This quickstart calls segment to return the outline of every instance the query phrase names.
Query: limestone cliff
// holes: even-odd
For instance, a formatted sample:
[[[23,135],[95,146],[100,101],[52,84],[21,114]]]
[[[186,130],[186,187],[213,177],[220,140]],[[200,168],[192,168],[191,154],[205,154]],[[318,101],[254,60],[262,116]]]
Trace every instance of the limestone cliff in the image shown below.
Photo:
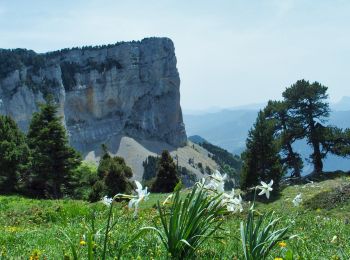
[[[70,136],[70,141],[72,145],[82,152],[88,152],[92,147],[104,142],[114,136],[123,135],[129,136],[139,139],[162,141],[177,147],[185,144],[187,139],[182,117],[179,88],[180,82],[179,76],[176,66],[176,58],[172,41],[167,38],[148,38],[138,42],[126,42],[105,46],[76,48],[41,54],[22,49],[10,50],[0,50],[0,114],[6,114],[12,116],[18,123],[23,130],[27,129],[33,112],[38,111],[38,103],[43,102],[48,94],[53,94],[60,107],[60,111]]]

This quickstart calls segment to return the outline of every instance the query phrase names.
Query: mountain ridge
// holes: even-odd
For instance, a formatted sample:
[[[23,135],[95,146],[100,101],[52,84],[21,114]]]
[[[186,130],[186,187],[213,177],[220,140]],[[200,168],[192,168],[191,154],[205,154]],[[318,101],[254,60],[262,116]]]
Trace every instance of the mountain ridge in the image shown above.
[[[32,114],[38,110],[38,103],[43,103],[48,95],[52,95],[59,106],[59,113],[62,117],[69,134],[70,143],[85,155],[91,151],[98,149],[100,145],[115,136],[124,135],[138,139],[161,141],[178,147],[186,145],[187,139],[185,128],[183,123],[179,92],[180,80],[173,42],[168,38],[159,38],[151,37],[140,41],[124,42],[109,45],[66,49],[42,54],[38,54],[33,51],[24,49],[0,50],[0,114],[10,115],[19,125],[23,130],[27,130]]]

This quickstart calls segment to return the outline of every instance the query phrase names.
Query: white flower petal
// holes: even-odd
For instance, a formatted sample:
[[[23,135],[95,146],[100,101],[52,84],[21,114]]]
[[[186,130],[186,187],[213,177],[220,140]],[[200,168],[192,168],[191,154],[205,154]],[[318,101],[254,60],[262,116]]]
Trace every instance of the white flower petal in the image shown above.
[[[140,182],[136,180],[135,179],[135,183],[137,187],[137,190],[142,190],[142,186]]]
[[[272,178],[270,182],[268,185],[270,187],[272,187],[273,183],[273,182]]]

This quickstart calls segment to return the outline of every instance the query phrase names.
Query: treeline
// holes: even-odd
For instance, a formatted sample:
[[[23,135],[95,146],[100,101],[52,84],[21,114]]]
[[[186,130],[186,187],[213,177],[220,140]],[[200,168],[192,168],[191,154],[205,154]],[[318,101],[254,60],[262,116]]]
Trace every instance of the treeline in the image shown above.
[[[196,181],[198,181],[196,174],[191,171],[185,167],[176,165],[168,150],[163,150],[161,157],[149,155],[143,163],[144,172],[143,173],[142,180],[146,186],[148,186],[152,192],[160,192],[159,186],[166,186],[167,193],[173,191],[176,185],[188,187],[193,186]],[[171,179],[173,180],[170,185],[159,181],[159,177],[165,174],[167,179]],[[164,172],[164,169],[168,169]]]
[[[48,103],[40,105],[40,111],[33,114],[29,129],[27,136],[22,133],[14,121],[8,116],[0,116],[0,193],[21,193],[37,197],[46,197],[59,198],[73,189],[72,185],[73,181],[72,172],[81,164],[81,157],[73,148],[69,146],[65,129],[61,122],[61,118],[57,116],[57,107],[51,97],[48,97]]]
[[[52,96],[48,96],[46,104],[40,104],[40,110],[33,114],[27,135],[22,132],[11,117],[0,115],[0,194],[20,194],[37,198],[59,199],[65,197],[88,200],[94,202],[105,196],[111,197],[119,193],[129,193],[135,188],[130,180],[133,175],[131,168],[125,164],[125,160],[121,157],[110,155],[106,146],[102,144],[102,155],[98,166],[92,163],[82,162],[81,155],[69,145],[67,134],[62,122],[62,118],[57,115],[58,107],[53,100]],[[168,151],[164,151],[157,162],[157,171],[153,179],[151,188],[155,192],[171,192],[181,184],[174,162]]]
[[[66,131],[62,123],[62,118],[57,115],[58,106],[54,103],[53,98],[49,96],[46,104],[41,104],[39,112],[34,113],[29,128],[28,135],[23,134],[11,117],[0,115],[0,194],[11,194],[15,193],[38,198],[50,198],[55,199],[66,197],[95,201],[106,195],[111,196],[117,193],[131,191],[132,185],[129,180],[133,175],[131,170],[125,163],[123,158],[110,156],[104,146],[103,154],[98,167],[93,164],[82,163],[80,154],[69,145]]]
[[[68,53],[68,52],[76,50],[83,51],[95,50],[112,48],[119,45],[125,44],[125,42],[117,42],[119,43],[105,45],[89,46],[67,48],[55,51],[42,54],[37,53],[32,50],[22,49],[24,48],[10,49],[0,49],[0,79],[7,77],[12,71],[18,70],[25,66],[30,67],[36,74],[39,69],[45,67],[48,59]],[[112,59],[112,65],[111,61],[107,61],[103,67],[117,66],[118,69],[122,68],[119,62],[115,63]],[[94,64],[90,63],[100,71],[101,69],[101,64]],[[130,43],[135,43],[138,41],[133,41]]]
[[[329,116],[330,111],[327,92],[328,88],[317,82],[310,83],[310,81],[300,80],[286,89],[282,94],[283,101],[269,101],[266,107],[259,112],[255,124],[249,132],[246,142],[246,149],[242,156],[243,161],[241,187],[245,189],[258,184],[261,181],[267,181],[273,178],[275,187],[278,188],[279,181],[286,172],[290,172],[292,177],[300,178],[303,167],[303,161],[300,154],[293,148],[293,144],[299,140],[306,140],[308,145],[313,149],[309,159],[312,163],[314,168],[312,173],[316,175],[322,174],[323,170],[323,160],[330,153],[338,156],[345,157],[350,156],[350,129],[341,129],[335,126],[327,125],[327,121]]]
[[[23,49],[14,49],[8,50],[4,49],[0,49],[0,79],[4,78],[14,71],[20,69],[24,66],[31,66],[33,71],[36,72],[42,67],[44,67],[46,63],[46,60],[44,56],[36,53],[34,51]]]

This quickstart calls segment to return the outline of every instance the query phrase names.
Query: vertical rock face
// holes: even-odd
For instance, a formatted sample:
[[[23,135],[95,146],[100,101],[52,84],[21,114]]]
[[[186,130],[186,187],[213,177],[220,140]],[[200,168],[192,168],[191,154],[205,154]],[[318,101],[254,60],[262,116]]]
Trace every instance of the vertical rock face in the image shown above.
[[[180,83],[173,43],[169,38],[150,38],[137,42],[128,42],[98,47],[88,47],[65,50],[43,54],[37,54],[31,51],[23,50],[0,50],[0,114],[6,114],[12,116],[18,123],[22,129],[27,130],[33,112],[38,111],[38,103],[43,102],[48,94],[52,94],[59,105],[61,114],[70,136],[70,141],[72,145],[82,152],[88,151],[92,144],[99,144],[116,135],[125,135],[140,139],[163,141],[175,146],[181,146],[185,144],[187,139],[181,112],[179,87]]]

